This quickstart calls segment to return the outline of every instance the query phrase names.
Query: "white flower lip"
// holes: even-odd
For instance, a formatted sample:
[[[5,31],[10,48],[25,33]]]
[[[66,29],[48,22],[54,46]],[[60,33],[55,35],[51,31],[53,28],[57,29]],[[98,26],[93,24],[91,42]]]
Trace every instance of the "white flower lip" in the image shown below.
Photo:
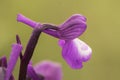
[[[81,57],[83,61],[84,62],[88,61],[90,58],[92,53],[92,49],[84,42],[81,40],[77,38],[73,40],[75,45],[76,45],[76,49],[77,49],[79,54]]]

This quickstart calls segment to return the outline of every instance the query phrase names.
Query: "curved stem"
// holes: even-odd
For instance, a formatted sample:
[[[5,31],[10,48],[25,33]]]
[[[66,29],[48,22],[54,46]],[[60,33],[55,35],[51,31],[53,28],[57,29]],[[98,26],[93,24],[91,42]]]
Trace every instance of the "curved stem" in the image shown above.
[[[31,20],[32,19],[30,19],[26,17],[21,14],[18,14],[17,19],[17,21],[21,22],[28,25],[34,29],[31,36],[26,48],[24,55],[22,57],[20,65],[19,78],[19,80],[25,80],[26,78],[27,69],[29,62],[32,57],[33,53],[38,41],[40,35],[42,31],[52,29],[52,30],[56,30],[59,29],[55,26],[53,26],[46,24],[41,25],[41,24]],[[20,43],[20,40],[18,36],[17,38],[17,42]]]
[[[56,38],[58,38],[60,37],[60,35],[58,31],[59,30],[59,27],[50,24],[43,24],[42,26],[47,27],[49,26],[50,28],[43,30],[43,32]],[[50,29],[51,28],[51,29]]]
[[[33,53],[35,48],[38,41],[39,36],[41,32],[41,30],[37,28],[36,27],[33,31],[33,32],[28,43],[23,57],[20,64],[20,69],[19,76],[19,80],[25,80],[26,79],[27,67],[31,58],[32,58]]]

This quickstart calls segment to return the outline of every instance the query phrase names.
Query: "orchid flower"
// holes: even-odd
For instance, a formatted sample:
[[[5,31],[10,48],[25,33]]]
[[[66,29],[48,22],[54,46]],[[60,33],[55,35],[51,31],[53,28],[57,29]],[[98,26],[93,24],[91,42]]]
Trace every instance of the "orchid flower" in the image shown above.
[[[86,19],[83,15],[77,14],[73,15],[66,21],[62,24],[57,27],[57,26],[49,24],[43,24],[43,25],[37,22],[33,21],[28,18],[27,18],[21,14],[18,14],[17,19],[18,22],[22,22],[32,27],[33,28],[35,28],[41,26],[54,26],[58,28],[56,30],[50,29],[45,29],[43,32],[48,34],[61,40],[59,40],[59,45],[61,46],[62,50],[62,55],[65,60],[70,66],[70,67],[74,69],[78,69],[82,68],[82,62],[85,62],[89,60],[91,56],[92,50],[86,43],[77,38],[78,37],[83,34],[83,33],[86,29],[87,27],[86,23]]]
[[[84,16],[77,14],[76,14],[71,17],[61,25],[60,25],[58,30],[57,31],[53,30],[45,30],[45,34],[46,33],[53,36],[58,38],[60,39],[59,42],[60,47],[61,45],[62,51],[62,55],[63,57],[70,66],[72,68],[77,69],[82,68],[83,64],[82,66],[82,62],[85,62],[89,60],[91,56],[92,50],[86,43],[81,40],[76,37],[78,37],[85,31],[87,26],[86,23],[86,18]],[[46,25],[45,23],[44,25]]]

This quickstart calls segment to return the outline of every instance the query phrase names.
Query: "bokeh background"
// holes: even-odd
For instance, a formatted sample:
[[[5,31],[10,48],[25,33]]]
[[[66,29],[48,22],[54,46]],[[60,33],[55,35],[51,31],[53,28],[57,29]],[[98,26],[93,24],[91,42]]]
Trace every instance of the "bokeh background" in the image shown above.
[[[11,44],[16,42],[15,41],[15,34],[19,34],[20,37],[23,45],[25,49],[25,47],[32,31],[33,30],[26,25],[25,25],[16,21],[16,16],[19,12],[30,18],[36,21],[43,23],[52,23],[58,25],[60,24],[73,14],[82,14],[87,17],[87,23],[88,27],[85,33],[81,36],[79,38],[84,41],[90,45],[93,51],[92,57],[90,61],[86,63],[84,63],[84,67],[80,70],[74,70],[69,67],[63,59],[61,55],[61,49],[58,45],[58,39],[54,38],[43,33],[40,38],[34,53],[32,60],[34,64],[40,62],[38,61],[46,60],[50,60],[58,62],[60,62],[62,66],[63,72],[63,80],[120,80],[120,41],[120,1],[118,0],[0,0],[0,57],[3,55],[7,55],[8,59],[10,54],[11,48]],[[19,60],[13,74],[16,76],[16,80],[17,80],[19,68]]]

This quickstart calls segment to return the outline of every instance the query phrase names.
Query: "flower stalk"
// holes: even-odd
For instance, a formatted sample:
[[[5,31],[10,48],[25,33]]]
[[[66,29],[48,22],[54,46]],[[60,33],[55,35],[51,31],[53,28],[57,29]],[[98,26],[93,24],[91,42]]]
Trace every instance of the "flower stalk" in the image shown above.
[[[19,80],[25,80],[26,79],[27,67],[31,58],[32,58],[33,53],[39,38],[40,32],[41,34],[41,29],[38,27],[34,29],[32,34],[28,43],[23,57],[20,64],[20,69],[19,76]]]

